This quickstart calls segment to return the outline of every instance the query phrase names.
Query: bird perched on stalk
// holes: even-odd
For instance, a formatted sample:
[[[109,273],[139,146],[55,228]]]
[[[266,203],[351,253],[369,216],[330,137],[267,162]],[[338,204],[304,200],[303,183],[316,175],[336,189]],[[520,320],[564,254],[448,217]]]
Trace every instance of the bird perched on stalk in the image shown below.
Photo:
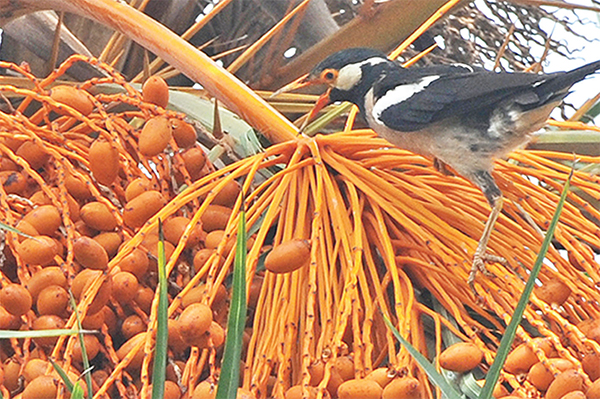
[[[492,209],[475,253],[468,282],[472,286],[477,271],[486,272],[485,261],[501,261],[502,257],[486,254],[487,246],[494,224],[502,209],[502,194],[492,176],[493,162],[527,143],[533,133],[543,127],[551,112],[569,92],[571,86],[600,68],[600,60],[567,72],[545,74],[493,72],[465,65],[444,65],[419,68],[403,68],[378,51],[364,48],[354,48],[340,51],[330,56],[317,65],[308,76],[298,79],[278,91],[285,92],[311,85],[324,84],[329,88],[319,99],[310,114],[309,119],[330,102],[347,101],[356,104],[369,126],[382,137],[398,147],[435,159],[437,165],[447,165],[481,189]]]

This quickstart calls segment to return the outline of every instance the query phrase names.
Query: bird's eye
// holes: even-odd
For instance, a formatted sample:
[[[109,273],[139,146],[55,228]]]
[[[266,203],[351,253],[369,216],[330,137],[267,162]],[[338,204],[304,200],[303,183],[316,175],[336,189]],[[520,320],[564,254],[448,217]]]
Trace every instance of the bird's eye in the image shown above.
[[[321,73],[321,77],[325,82],[330,83],[334,82],[336,80],[338,73],[338,71],[333,69],[326,69]]]

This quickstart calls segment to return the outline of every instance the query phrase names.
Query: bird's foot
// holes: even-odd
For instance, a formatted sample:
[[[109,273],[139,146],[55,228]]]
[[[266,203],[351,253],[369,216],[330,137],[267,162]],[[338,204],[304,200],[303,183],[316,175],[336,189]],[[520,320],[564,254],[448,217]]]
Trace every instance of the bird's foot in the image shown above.
[[[483,252],[476,252],[474,256],[469,277],[467,281],[473,292],[475,292],[474,285],[477,273],[480,272],[487,277],[496,277],[488,269],[487,271],[486,263],[499,263],[505,266],[505,267],[509,265],[506,259],[500,256],[487,253]]]

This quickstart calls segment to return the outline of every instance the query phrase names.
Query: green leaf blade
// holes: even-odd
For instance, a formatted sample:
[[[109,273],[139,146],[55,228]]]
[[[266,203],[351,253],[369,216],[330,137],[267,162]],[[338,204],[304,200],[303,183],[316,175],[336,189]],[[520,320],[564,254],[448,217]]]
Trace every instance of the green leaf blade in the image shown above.
[[[71,399],[84,399],[84,391],[80,383],[78,382],[76,382],[73,387],[72,391],[71,392]]]
[[[49,330],[36,330],[22,331],[4,330],[0,330],[0,339],[9,339],[13,338],[17,339],[32,338],[38,338],[51,337],[64,336],[75,335],[80,332],[83,334],[93,334],[97,332],[92,330],[64,329],[53,329]]]
[[[63,368],[51,359],[49,359],[53,367],[61,379],[69,393],[73,393],[74,387],[74,385]]]
[[[462,398],[462,395],[453,387],[446,380],[436,369],[434,365],[430,363],[426,357],[424,356],[402,336],[392,323],[388,317],[384,314],[383,317],[386,324],[396,338],[407,350],[427,375],[434,385],[436,385],[442,392],[445,398],[452,399],[457,399]]]
[[[220,377],[217,390],[216,399],[230,399],[236,397],[239,383],[240,369],[240,364],[242,349],[242,338],[245,326],[245,321],[247,312],[246,289],[246,257],[247,249],[246,226],[245,211],[240,211],[236,244],[236,254],[233,275],[232,297],[228,321],[228,325]]]
[[[167,292],[168,288],[168,284],[166,272],[166,258],[164,246],[164,238],[162,221],[159,219],[158,265],[159,283],[159,297],[157,317],[157,333],[155,345],[154,364],[152,379],[152,399],[162,399],[164,395],[166,375],[168,336],[168,297]]]
[[[85,380],[86,380],[88,399],[91,399],[93,396],[92,381],[91,374],[91,369],[84,340],[84,335],[82,332],[82,327],[81,322],[77,308],[76,301],[70,289],[69,292],[69,298],[71,306],[73,309],[76,317],[76,321],[78,334],[78,338],[80,345],[82,356],[82,362],[85,370],[84,375]]]
[[[501,370],[508,355],[515,337],[517,329],[521,322],[535,283],[540,271],[547,252],[549,248],[563,208],[568,193],[573,172],[573,169],[566,181],[559,201],[554,214],[544,238],[543,242],[522,294],[509,324],[506,329],[499,346],[495,359],[486,376],[485,383],[479,399],[491,399],[494,388],[500,376]]]
[[[2,222],[0,222],[0,230],[9,231],[25,237],[28,238],[34,239],[36,238],[32,236],[23,232],[22,232],[14,227],[11,226]]]

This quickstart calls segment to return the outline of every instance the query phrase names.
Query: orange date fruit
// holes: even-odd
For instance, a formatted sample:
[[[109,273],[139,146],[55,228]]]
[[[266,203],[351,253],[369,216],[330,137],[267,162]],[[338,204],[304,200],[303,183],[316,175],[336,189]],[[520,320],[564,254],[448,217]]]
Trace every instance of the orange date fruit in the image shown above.
[[[80,112],[82,114],[87,116],[93,111],[94,107],[90,94],[83,90],[72,86],[62,85],[57,85],[51,89],[50,97],[54,100],[58,102],[69,106]]]
[[[96,139],[89,148],[89,166],[96,181],[101,184],[109,187],[117,178],[120,166],[119,161],[119,152],[112,144],[102,139]]]
[[[169,100],[169,90],[168,86],[166,82],[162,77],[156,76],[150,76],[144,83],[142,86],[142,97],[145,102],[149,102],[153,104],[157,105],[163,108],[167,107]]]
[[[139,137],[138,142],[140,153],[148,157],[156,156],[164,151],[172,138],[172,132],[171,125],[168,119],[162,116],[157,116],[148,120],[143,127]]]
[[[310,252],[311,246],[309,240],[299,239],[292,239],[273,248],[271,252],[265,257],[265,268],[270,271],[277,274],[284,273],[288,273],[307,265],[310,260]]]

